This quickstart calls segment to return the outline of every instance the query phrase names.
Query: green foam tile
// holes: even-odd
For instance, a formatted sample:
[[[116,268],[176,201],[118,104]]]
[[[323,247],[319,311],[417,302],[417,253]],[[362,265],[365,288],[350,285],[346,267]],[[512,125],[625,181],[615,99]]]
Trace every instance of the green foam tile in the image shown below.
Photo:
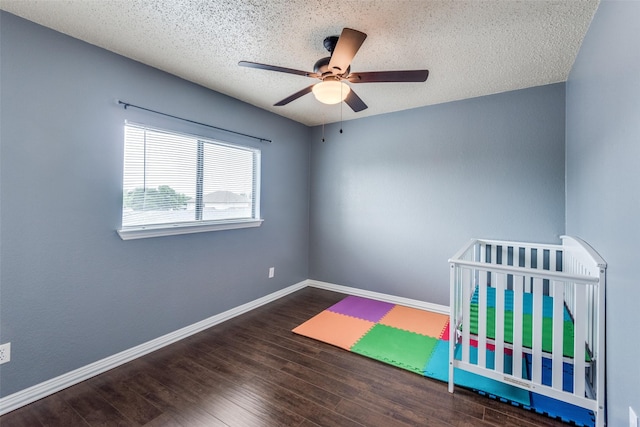
[[[563,352],[564,356],[573,358],[574,352],[573,344],[574,334],[574,324],[570,321],[564,321],[563,346]],[[553,334],[553,319],[545,317],[542,318],[542,327],[543,331],[542,338],[542,346],[544,352],[552,353]],[[532,348],[532,315],[524,313],[523,316],[523,336],[522,334],[523,345],[528,348]],[[513,311],[505,311],[504,338],[506,342],[513,343]],[[491,307],[487,307],[487,338],[495,339],[495,308]],[[470,331],[473,334],[477,334],[478,329],[478,304],[472,304],[470,315],[471,324]],[[587,352],[584,357],[587,361],[591,360]]]
[[[380,324],[376,324],[373,328],[358,341],[350,350],[356,353],[405,369],[422,375],[425,367],[438,342],[438,339],[403,330]]]

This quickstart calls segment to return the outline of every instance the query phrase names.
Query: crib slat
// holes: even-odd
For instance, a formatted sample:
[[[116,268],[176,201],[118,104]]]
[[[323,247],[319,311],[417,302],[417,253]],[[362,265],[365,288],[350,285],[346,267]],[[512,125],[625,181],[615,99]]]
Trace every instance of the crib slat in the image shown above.
[[[531,248],[527,247],[523,247],[523,252],[524,256],[523,261],[524,262],[523,267],[527,268],[531,268]],[[530,279],[529,278],[525,278],[525,287],[524,291],[528,293],[532,292]]]
[[[542,296],[543,286],[542,279],[538,278],[533,278],[533,301],[532,324],[532,379],[535,384],[542,384],[542,349],[543,317],[543,300]]]
[[[505,372],[504,361],[504,325],[505,321],[504,317],[505,313],[505,284],[506,278],[504,274],[496,273],[492,273],[494,277],[492,277],[492,283],[495,283],[496,292],[495,311],[495,368],[496,372],[503,373]]]
[[[486,366],[487,318],[487,271],[480,271],[479,277],[478,307],[478,366],[485,368]]]
[[[470,310],[471,290],[473,284],[471,278],[471,270],[465,267],[462,271],[462,282],[463,304],[463,317],[465,324],[462,330],[462,361],[468,364],[469,360],[470,332]]]
[[[531,268],[531,258],[532,260],[531,252],[531,248],[529,247],[524,247],[524,267],[527,268]]]
[[[544,251],[542,248],[538,248],[537,251],[537,264],[536,268],[542,270],[543,270],[544,264]]]
[[[584,284],[575,284],[575,311],[574,315],[576,320],[574,323],[574,395],[584,396],[585,392],[585,351],[586,329],[584,320],[586,313],[586,290]]]
[[[522,378],[522,342],[523,320],[523,285],[524,277],[520,275],[513,275],[513,282],[514,297],[513,310],[513,375],[517,378]]]
[[[555,389],[562,390],[563,380],[563,358],[560,356],[563,355],[563,348],[564,316],[563,292],[564,286],[563,282],[557,281],[553,281],[553,289],[554,293],[553,306],[553,334],[552,351],[553,355],[552,362],[552,387]]]

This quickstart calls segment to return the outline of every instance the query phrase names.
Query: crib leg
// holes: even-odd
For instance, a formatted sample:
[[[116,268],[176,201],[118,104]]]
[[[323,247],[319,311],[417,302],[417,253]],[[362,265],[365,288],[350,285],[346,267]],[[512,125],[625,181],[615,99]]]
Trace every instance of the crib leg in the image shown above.
[[[450,393],[454,393],[454,362],[455,346],[456,346],[454,338],[456,332],[454,328],[450,326],[450,330],[449,353],[449,359],[448,390]]]
[[[598,410],[596,413],[596,421],[595,426],[598,427],[604,427],[605,425],[605,411],[602,409],[598,409]]]
[[[448,390],[450,393],[454,393],[454,380],[453,376],[454,370],[453,363],[451,360],[449,363],[449,375]]]

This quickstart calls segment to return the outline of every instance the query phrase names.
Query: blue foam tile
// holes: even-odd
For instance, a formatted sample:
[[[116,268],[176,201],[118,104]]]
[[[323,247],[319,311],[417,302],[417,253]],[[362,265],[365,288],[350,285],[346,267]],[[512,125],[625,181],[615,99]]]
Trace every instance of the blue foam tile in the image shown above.
[[[590,427],[595,425],[595,417],[593,412],[584,408],[535,393],[531,393],[531,406],[534,411],[543,414],[552,418],[560,419],[564,422],[570,422],[580,426]],[[573,392],[573,378],[574,372],[572,364],[563,362],[563,390],[569,392]],[[543,367],[542,372],[542,384],[549,386],[552,384],[552,360],[548,358],[542,358]],[[530,374],[532,367],[532,355],[526,355],[527,370]]]
[[[593,412],[586,409],[532,392],[531,395],[531,406],[535,412],[554,418],[562,420],[563,422],[570,423],[583,427],[595,427],[595,417]]]
[[[449,358],[449,342],[447,341],[439,340],[434,349],[427,363],[423,372],[425,376],[439,380],[444,382],[448,382]]]
[[[573,392],[573,374],[574,376],[573,364],[563,362],[563,391],[569,392]],[[552,360],[548,358],[542,358],[542,384],[548,386],[552,386]],[[526,354],[527,371],[531,374],[532,368],[532,355]]]
[[[517,403],[521,405],[530,406],[530,394],[525,390],[503,383],[455,368],[454,379],[455,384],[461,386],[472,389],[495,398]],[[424,370],[424,375],[441,381],[448,382],[449,357],[449,343],[445,341],[440,340],[437,344]],[[470,346],[470,359],[471,363],[477,363],[477,348]],[[495,354],[492,350],[487,350],[487,356],[488,366],[492,367],[495,359]],[[505,367],[512,367],[511,356],[505,355],[508,360],[505,360]],[[456,352],[462,348],[458,346]]]

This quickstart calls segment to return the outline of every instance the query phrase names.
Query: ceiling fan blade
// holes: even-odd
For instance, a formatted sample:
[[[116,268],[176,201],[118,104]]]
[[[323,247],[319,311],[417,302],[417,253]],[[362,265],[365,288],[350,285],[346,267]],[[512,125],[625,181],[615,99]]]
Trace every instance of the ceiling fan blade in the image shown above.
[[[259,69],[267,70],[292,74],[298,75],[315,78],[319,78],[319,75],[315,73],[309,72],[288,68],[258,63],[246,61],[241,61],[237,64],[240,66]]]
[[[283,106],[307,94],[311,92],[314,85],[311,85],[297,92],[282,100],[275,104],[273,105],[276,106]]]
[[[356,93],[351,89],[348,94],[344,101],[354,112],[358,112],[368,108],[368,107]]]
[[[366,83],[389,82],[422,82],[426,81],[429,74],[429,70],[409,70],[407,71],[387,71],[373,72],[353,73],[348,76],[347,80],[352,83]]]
[[[363,43],[367,36],[366,34],[356,30],[348,28],[344,28],[337,42],[329,63],[329,70],[336,74],[345,74],[354,57]]]

